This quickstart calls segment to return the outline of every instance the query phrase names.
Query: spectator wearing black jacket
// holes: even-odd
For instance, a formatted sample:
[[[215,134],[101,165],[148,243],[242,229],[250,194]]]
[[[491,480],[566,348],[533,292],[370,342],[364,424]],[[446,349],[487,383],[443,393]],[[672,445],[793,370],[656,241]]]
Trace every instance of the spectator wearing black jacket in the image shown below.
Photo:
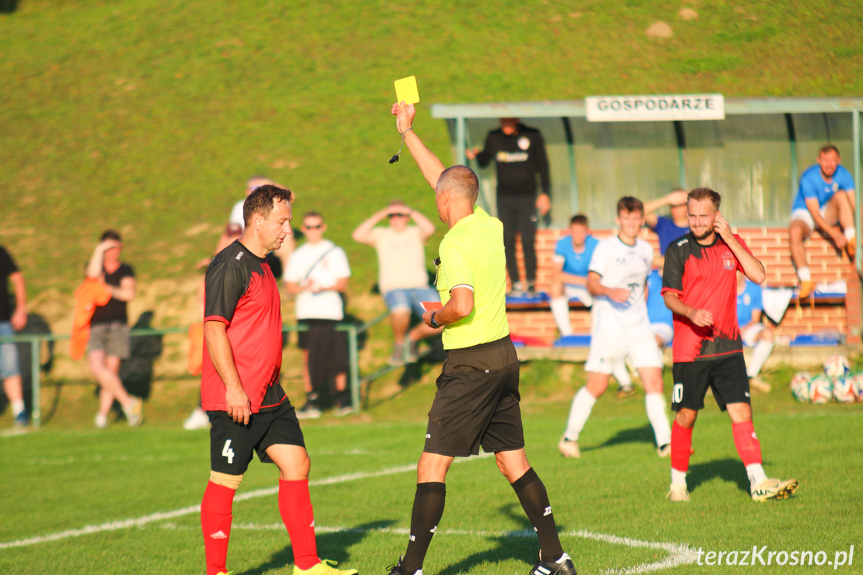
[[[493,159],[496,164],[498,218],[503,222],[507,269],[512,285],[513,295],[534,295],[536,270],[535,236],[537,220],[536,211],[545,216],[550,210],[550,194],[551,188],[548,162],[543,137],[538,130],[525,126],[516,118],[501,118],[501,128],[488,133],[483,150],[476,148],[466,152],[468,159],[476,159],[480,167],[486,167]],[[516,232],[520,233],[525,264],[526,284],[522,282],[515,257]],[[541,190],[537,195],[537,174],[540,180]]]

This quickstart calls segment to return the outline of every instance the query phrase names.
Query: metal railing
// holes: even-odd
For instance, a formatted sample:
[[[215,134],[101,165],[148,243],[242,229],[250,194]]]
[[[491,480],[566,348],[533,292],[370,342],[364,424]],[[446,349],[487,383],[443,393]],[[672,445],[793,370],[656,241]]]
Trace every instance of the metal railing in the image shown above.
[[[29,343],[31,352],[30,362],[32,393],[32,403],[31,422],[34,427],[40,427],[42,422],[41,405],[42,372],[41,367],[41,347],[43,342],[52,342],[70,339],[70,335],[40,334],[26,334],[22,335],[0,337],[0,343]],[[359,325],[352,323],[341,323],[336,325],[336,330],[346,332],[348,339],[349,363],[349,379],[351,391],[351,401],[354,409],[357,413],[361,410],[358,336],[384,320],[389,316],[389,312],[385,312],[372,320]],[[188,328],[137,328],[130,331],[130,337],[155,336],[183,333],[188,333]],[[298,325],[283,326],[283,333],[292,332],[306,331],[308,326]]]

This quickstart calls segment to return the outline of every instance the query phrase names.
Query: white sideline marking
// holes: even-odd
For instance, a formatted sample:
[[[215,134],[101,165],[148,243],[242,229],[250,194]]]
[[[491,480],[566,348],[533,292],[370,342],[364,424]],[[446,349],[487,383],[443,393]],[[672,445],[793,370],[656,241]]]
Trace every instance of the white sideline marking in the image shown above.
[[[668,552],[668,556],[659,562],[641,564],[626,568],[605,570],[604,574],[617,575],[642,574],[688,564],[696,563],[697,557],[696,551],[688,546],[680,544],[647,541],[612,535],[579,530],[559,533],[561,537],[577,537],[635,548],[649,548]],[[536,536],[534,530],[502,531],[492,531],[449,529],[437,529],[435,536],[466,536],[490,538],[532,538]],[[410,530],[403,528],[360,528],[316,526],[314,530],[318,533],[363,533],[372,532],[408,536]],[[284,531],[284,525],[280,523],[267,524],[239,523],[233,525],[231,529],[238,529],[258,531],[267,530]],[[161,526],[166,529],[180,529],[174,523]],[[195,526],[184,529],[197,530]]]
[[[150,523],[197,513],[201,512],[199,504],[170,511],[155,513],[138,518],[107,522],[35,537],[6,542],[0,542],[0,550],[9,548],[22,547],[103,532],[143,526]],[[310,480],[309,485],[313,486],[330,485],[354,480],[378,477],[416,470],[416,462],[373,472],[360,472],[342,475],[316,480]],[[244,501],[259,497],[275,494],[279,491],[277,487],[259,489],[238,495],[234,498],[235,502]]]

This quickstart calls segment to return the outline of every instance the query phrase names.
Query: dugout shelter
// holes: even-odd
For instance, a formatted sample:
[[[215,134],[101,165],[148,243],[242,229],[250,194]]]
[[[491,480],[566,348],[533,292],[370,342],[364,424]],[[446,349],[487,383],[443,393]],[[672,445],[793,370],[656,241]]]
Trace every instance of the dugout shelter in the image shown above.
[[[863,139],[861,128],[862,98],[724,98],[724,119],[649,121],[589,121],[586,100],[439,104],[431,105],[432,117],[446,121],[455,162],[473,167],[480,179],[480,204],[495,214],[495,166],[480,169],[475,161],[466,160],[465,149],[482,146],[488,132],[499,127],[498,118],[516,117],[543,133],[549,158],[552,186],[551,230],[565,229],[572,214],[583,212],[590,217],[592,229],[613,228],[617,198],[629,194],[647,201],[664,195],[674,188],[712,187],[723,195],[722,212],[735,228],[746,231],[747,241],[766,242],[761,251],[768,255],[768,286],[794,285],[796,281],[788,258],[787,229],[800,174],[815,161],[820,147],[829,143],[839,148],[843,164],[853,175],[856,186],[856,228],[860,231]],[[835,324],[839,316],[849,315],[842,327],[852,341],[859,341],[861,310],[856,302],[827,318],[806,323],[788,332],[789,337]],[[816,246],[818,263],[825,281],[851,277],[823,240],[811,243]],[[859,299],[859,280],[849,281],[849,299]],[[858,231],[855,269],[861,269],[861,235]],[[857,293],[851,294],[852,282]]]

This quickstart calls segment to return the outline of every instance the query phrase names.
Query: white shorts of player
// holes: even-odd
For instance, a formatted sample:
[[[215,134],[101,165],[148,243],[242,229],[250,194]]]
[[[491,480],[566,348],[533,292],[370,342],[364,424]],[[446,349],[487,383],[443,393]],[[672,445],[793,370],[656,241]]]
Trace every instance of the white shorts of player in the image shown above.
[[[653,334],[661,339],[663,343],[663,346],[667,346],[673,338],[673,326],[666,323],[651,323],[650,327]]]
[[[808,209],[802,208],[797,208],[792,211],[791,217],[791,221],[799,220],[804,222],[812,232],[817,229],[813,218]],[[820,212],[823,218],[825,215],[826,206],[820,208]],[[834,224],[838,222],[828,222]]]
[[[564,284],[564,294],[568,300],[575,298],[579,300],[583,304],[588,307],[592,305],[594,301],[586,286],[568,284]]]
[[[648,323],[643,326],[626,331],[612,330],[602,330],[592,335],[588,358],[585,367],[585,371],[610,374],[617,363],[627,356],[635,368],[655,367],[662,368],[663,364],[659,349],[656,344],[655,337]]]
[[[767,328],[763,323],[756,323],[742,328],[741,331],[741,335],[743,343],[746,347],[752,347],[756,344],[756,339],[761,332]]]

